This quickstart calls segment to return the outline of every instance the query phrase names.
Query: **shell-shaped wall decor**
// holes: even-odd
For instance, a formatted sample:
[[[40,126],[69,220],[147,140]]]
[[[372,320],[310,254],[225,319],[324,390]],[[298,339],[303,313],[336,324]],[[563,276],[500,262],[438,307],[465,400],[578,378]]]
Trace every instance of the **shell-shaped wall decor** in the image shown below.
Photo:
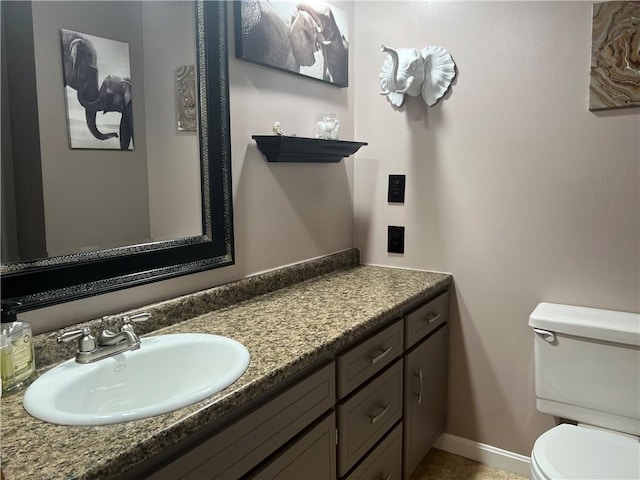
[[[405,94],[412,96],[422,95],[423,99],[427,105],[432,106],[446,93],[456,75],[455,64],[449,52],[441,46],[428,46],[420,50],[413,48],[401,48],[393,49],[382,45],[381,50],[388,54],[383,63],[379,77],[382,90],[381,94],[386,95],[389,101],[396,107],[400,107],[403,103]]]

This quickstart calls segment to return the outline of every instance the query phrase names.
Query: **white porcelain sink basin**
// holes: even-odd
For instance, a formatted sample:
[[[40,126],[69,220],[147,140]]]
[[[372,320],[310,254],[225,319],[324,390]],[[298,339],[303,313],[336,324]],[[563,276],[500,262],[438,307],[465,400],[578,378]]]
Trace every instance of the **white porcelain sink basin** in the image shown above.
[[[27,389],[24,398],[24,407],[32,416],[51,423],[65,425],[104,425],[136,420],[176,410],[204,399],[222,390],[236,381],[245,372],[250,360],[250,355],[246,348],[237,341],[221,336],[202,334],[169,334],[165,335],[143,338],[140,349],[126,352],[88,364],[77,364],[73,358],[46,372]]]

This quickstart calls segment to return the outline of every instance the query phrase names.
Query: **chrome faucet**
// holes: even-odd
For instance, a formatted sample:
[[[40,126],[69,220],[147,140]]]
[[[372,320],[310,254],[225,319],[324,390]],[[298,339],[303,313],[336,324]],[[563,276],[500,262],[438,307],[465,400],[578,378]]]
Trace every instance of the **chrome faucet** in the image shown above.
[[[57,338],[57,342],[67,342],[78,339],[78,345],[76,357],[76,362],[83,364],[91,363],[126,351],[135,350],[140,348],[140,339],[133,329],[132,322],[140,322],[145,321],[151,317],[149,313],[144,312],[135,315],[123,317],[122,325],[119,332],[114,332],[108,329],[109,318],[103,316],[101,330],[97,337],[92,334],[89,327],[83,327],[82,329],[65,332]]]

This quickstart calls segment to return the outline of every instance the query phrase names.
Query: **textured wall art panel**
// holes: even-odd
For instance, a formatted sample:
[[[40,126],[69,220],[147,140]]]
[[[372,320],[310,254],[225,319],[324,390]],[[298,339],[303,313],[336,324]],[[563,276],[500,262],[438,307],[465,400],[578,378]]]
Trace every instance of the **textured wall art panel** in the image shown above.
[[[176,102],[177,124],[178,131],[197,131],[197,95],[195,69],[194,65],[177,66],[176,73]]]
[[[640,106],[640,1],[613,1],[593,4],[592,45],[590,91],[589,110],[596,110],[635,106]]]

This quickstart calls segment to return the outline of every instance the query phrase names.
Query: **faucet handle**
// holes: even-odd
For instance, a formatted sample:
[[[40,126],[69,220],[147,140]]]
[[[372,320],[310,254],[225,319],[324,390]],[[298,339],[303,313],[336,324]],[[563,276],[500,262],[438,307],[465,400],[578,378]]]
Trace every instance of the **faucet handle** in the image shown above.
[[[66,343],[78,339],[78,352],[89,352],[95,350],[97,345],[95,337],[93,336],[89,327],[84,327],[81,329],[64,332],[56,338],[58,343]]]
[[[133,322],[135,323],[147,321],[152,315],[147,312],[142,312],[137,314],[129,316],[128,314],[123,317],[123,324],[120,331],[133,331],[133,326],[130,324]]]

